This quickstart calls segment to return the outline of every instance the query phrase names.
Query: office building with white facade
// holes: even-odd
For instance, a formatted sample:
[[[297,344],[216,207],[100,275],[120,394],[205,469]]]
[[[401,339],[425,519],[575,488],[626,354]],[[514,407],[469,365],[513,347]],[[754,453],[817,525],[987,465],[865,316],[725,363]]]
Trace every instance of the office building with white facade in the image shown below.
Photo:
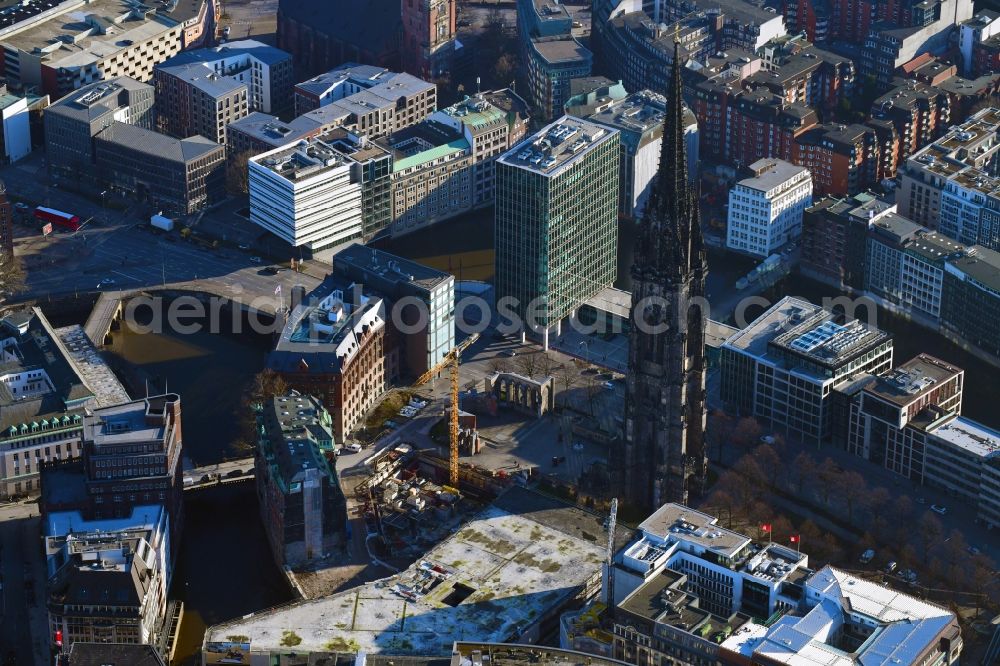
[[[597,293],[612,285],[617,276],[619,132],[599,124],[565,115],[505,153],[498,159],[495,216],[495,286],[497,303],[506,298],[522,333],[531,332],[541,337],[547,349],[549,330],[559,331],[560,322]]]
[[[991,249],[1000,249],[1000,109],[990,107],[976,112],[966,121],[952,128],[944,135],[910,156],[899,170],[900,185],[897,195],[899,213],[920,224],[965,244],[979,244]]]
[[[337,142],[317,137],[263,153],[250,159],[248,163],[248,184],[250,199],[250,220],[293,246],[316,250],[363,237],[365,213],[363,193],[377,180],[387,181],[390,173],[367,168],[369,162],[385,155],[384,151],[370,144],[352,153],[339,147]],[[381,188],[381,196],[387,196],[388,188]]]
[[[156,644],[165,628],[167,596],[172,576],[170,515],[162,505],[136,506],[128,517],[88,521],[79,511],[67,511],[48,514],[43,526],[47,574],[47,603],[50,637],[61,637],[61,648],[68,650],[76,643]]]
[[[664,96],[649,90],[628,94],[625,98],[600,100],[593,106],[593,112],[582,117],[620,131],[621,161],[619,195],[619,215],[625,218],[640,218],[649,194],[651,182],[658,171],[666,101]],[[699,140],[697,119],[688,107],[684,108],[684,132],[688,174],[694,181],[698,176]]]
[[[813,180],[808,169],[775,158],[764,158],[750,165],[753,176],[740,181],[730,190],[728,214],[727,248],[761,257],[765,257],[801,235],[803,213],[812,203]]]
[[[846,447],[848,451],[916,482],[923,482],[925,465],[924,454],[927,429],[944,417],[960,414],[964,384],[964,370],[927,354],[921,354],[881,376],[862,374],[837,389],[851,395],[850,417],[847,426]]]
[[[602,613],[603,604],[563,616],[561,644],[638,666],[669,664],[781,664],[792,666],[935,664],[942,666],[958,663],[963,646],[958,620],[949,610],[827,566],[817,571],[810,569],[808,555],[795,547],[778,543],[793,535],[774,535],[776,540],[759,541],[720,526],[718,518],[679,504],[665,504],[638,527],[637,538],[615,554],[610,570],[605,566],[603,598],[615,611],[600,624],[594,619]]]
[[[831,437],[833,429],[832,391],[838,383],[860,373],[880,374],[890,369],[892,364],[892,340],[888,334],[857,319],[842,322],[832,311],[793,297],[785,297],[748,326],[732,336],[722,345],[720,361],[722,370],[721,395],[728,408],[742,415],[754,416],[777,430],[790,433],[804,441],[818,444]]]

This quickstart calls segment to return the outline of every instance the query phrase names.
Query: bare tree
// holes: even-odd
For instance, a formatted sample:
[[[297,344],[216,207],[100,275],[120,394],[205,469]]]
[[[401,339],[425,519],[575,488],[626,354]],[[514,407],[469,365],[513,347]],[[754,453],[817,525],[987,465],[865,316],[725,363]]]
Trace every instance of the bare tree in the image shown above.
[[[534,377],[537,371],[539,363],[538,354],[530,353],[526,353],[517,357],[516,362],[519,370],[526,376],[530,378]]]
[[[863,503],[865,498],[868,493],[868,486],[863,476],[857,472],[852,470],[843,472],[840,476],[838,483],[840,487],[840,491],[848,511],[848,522],[853,524],[856,507]]]
[[[759,440],[762,430],[760,425],[753,417],[744,417],[738,421],[732,433],[732,439],[735,444],[744,448],[747,448],[753,445]]]
[[[242,397],[239,419],[241,425],[239,438],[234,447],[244,451],[254,450],[257,442],[257,407],[263,405],[276,396],[283,395],[288,392],[288,386],[283,377],[269,368],[265,368],[255,376],[253,382],[246,388]]]
[[[708,426],[706,434],[709,450],[715,449],[716,453],[715,461],[722,462],[725,443],[729,441],[734,425],[732,417],[721,410],[714,410],[708,417]]]
[[[813,478],[816,472],[816,464],[811,455],[805,452],[800,452],[793,461],[792,465],[795,475],[797,486],[797,493],[800,497],[803,493],[805,483]]]
[[[883,527],[884,517],[889,507],[891,496],[886,488],[880,486],[870,490],[864,498],[864,504],[871,516],[872,520],[872,528],[877,539],[880,537],[879,533]]]
[[[244,150],[232,155],[227,161],[225,174],[227,191],[232,194],[247,194],[249,190],[248,185],[248,162],[251,156],[250,150]]]
[[[817,469],[816,480],[819,487],[824,505],[828,505],[831,492],[836,485],[841,474],[839,468],[831,458],[827,456]]]
[[[0,303],[4,302],[10,297],[21,291],[24,286],[26,277],[22,260],[11,253],[4,251],[0,251]]]
[[[544,378],[552,375],[557,369],[561,367],[547,352],[542,352],[537,359],[537,370],[540,377]]]
[[[753,456],[759,465],[761,469],[765,473],[772,488],[777,489],[779,478],[784,469],[781,458],[771,446],[767,444],[762,444],[754,450]]]
[[[510,365],[506,358],[500,357],[495,357],[489,362],[489,367],[492,372],[509,372],[510,368]]]
[[[564,409],[568,404],[570,390],[575,386],[579,378],[573,366],[569,366],[563,365],[557,372],[556,381],[562,387],[563,405]]]
[[[927,511],[919,520],[917,524],[917,536],[923,561],[926,566],[929,562],[931,552],[940,542],[944,533],[944,527],[940,520],[933,514]]]

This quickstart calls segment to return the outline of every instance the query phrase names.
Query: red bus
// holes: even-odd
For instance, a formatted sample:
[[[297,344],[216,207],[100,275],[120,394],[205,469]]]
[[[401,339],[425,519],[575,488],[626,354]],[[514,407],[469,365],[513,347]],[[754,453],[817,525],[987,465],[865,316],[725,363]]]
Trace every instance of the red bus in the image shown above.
[[[38,219],[44,222],[50,222],[58,226],[74,231],[78,230],[81,225],[81,221],[78,216],[73,215],[53,209],[44,207],[37,207],[34,212],[34,216]]]

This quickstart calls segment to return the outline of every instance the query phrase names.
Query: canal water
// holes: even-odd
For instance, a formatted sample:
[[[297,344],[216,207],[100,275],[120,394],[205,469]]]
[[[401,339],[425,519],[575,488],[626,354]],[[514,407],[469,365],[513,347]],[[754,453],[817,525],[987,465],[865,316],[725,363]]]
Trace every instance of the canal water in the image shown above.
[[[219,488],[185,493],[185,520],[182,543],[170,597],[185,601],[185,616],[178,644],[178,655],[193,655],[200,647],[205,627],[291,600],[293,595],[284,576],[273,561],[260,517],[253,483],[242,483]],[[196,465],[213,463],[228,458],[248,455],[235,446],[240,430],[241,394],[264,365],[271,338],[250,333],[232,334],[231,330],[217,333],[201,332],[185,335],[172,331],[155,334],[140,334],[125,326],[113,333],[112,353],[136,368],[156,386],[150,391],[168,389],[181,395],[185,457]]]

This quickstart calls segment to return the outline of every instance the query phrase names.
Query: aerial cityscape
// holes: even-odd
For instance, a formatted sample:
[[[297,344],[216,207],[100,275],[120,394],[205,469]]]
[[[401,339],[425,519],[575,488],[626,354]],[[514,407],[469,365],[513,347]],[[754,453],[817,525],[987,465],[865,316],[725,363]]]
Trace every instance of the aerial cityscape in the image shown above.
[[[1000,496],[1000,0],[0,0],[0,666],[1000,666]]]

